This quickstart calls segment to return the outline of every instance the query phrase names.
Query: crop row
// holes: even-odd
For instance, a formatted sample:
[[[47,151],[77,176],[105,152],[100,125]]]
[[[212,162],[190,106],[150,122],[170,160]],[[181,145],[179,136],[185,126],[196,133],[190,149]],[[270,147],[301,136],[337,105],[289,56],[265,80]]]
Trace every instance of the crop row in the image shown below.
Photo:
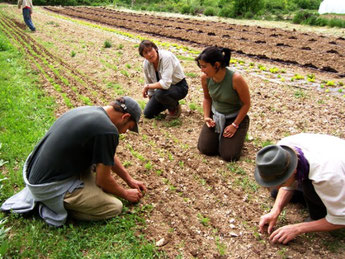
[[[81,103],[87,105],[89,105],[96,102],[97,98],[96,91],[94,95],[90,95],[91,90],[90,85],[95,87],[95,85],[84,79],[87,77],[74,69],[60,59],[56,57],[45,49],[41,44],[34,40],[20,29],[13,20],[1,14],[0,19],[0,24],[1,28],[12,41],[26,53],[28,58],[34,65],[47,82],[53,87],[55,91],[59,93],[59,98],[69,109]]]
[[[344,54],[345,39],[341,37],[336,38],[320,36],[312,34],[295,32],[272,28],[273,29],[262,28],[258,26],[242,26],[225,23],[220,23],[178,18],[163,18],[155,16],[141,15],[121,12],[102,8],[79,7],[65,8],[47,7],[48,10],[83,19],[100,22],[108,25],[131,30],[148,33],[152,35],[162,36],[197,45],[208,45],[213,44],[228,47],[240,54],[244,54],[252,57],[303,66],[329,72],[338,73],[340,76],[345,74],[343,66],[339,61]]]

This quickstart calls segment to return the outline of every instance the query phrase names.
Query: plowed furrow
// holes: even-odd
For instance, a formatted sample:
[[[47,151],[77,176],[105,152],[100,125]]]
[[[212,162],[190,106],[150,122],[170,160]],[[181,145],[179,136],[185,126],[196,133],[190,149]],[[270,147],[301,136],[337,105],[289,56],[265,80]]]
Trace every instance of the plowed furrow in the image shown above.
[[[180,18],[167,18],[150,15],[144,15],[128,13],[102,8],[80,7],[56,8],[58,7],[46,7],[46,9],[52,11],[73,17],[100,23],[141,33],[147,33],[151,35],[168,38],[199,46],[216,45],[227,47],[242,55],[292,65],[296,65],[318,70],[322,72],[330,72],[341,77],[345,76],[345,69],[344,65],[341,61],[345,55],[345,42],[342,38],[330,37],[323,37],[310,33],[302,33],[272,28],[272,29],[255,26],[236,25],[232,24],[218,22],[202,21]]]

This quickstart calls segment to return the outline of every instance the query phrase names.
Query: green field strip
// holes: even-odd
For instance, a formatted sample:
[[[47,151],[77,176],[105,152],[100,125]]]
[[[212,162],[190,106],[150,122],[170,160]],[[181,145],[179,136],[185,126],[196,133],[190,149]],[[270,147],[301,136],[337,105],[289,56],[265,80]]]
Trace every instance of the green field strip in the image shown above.
[[[18,35],[14,30],[4,23],[2,19],[0,19],[0,26],[3,31],[7,34],[10,39],[16,43],[16,45],[19,45],[21,50],[25,52],[30,52],[25,56],[27,56],[44,77],[54,88],[57,92],[59,92],[67,107],[71,108],[74,106],[73,105],[70,100],[67,96],[67,94],[62,92],[62,86],[56,82],[54,78],[50,76],[42,66],[43,64],[46,68],[50,67],[46,65],[49,63],[45,60],[42,60],[37,53],[33,51],[29,45],[25,42],[22,41]],[[37,62],[37,60],[33,57],[38,57],[41,61],[42,63]],[[28,47],[28,49],[23,48],[23,44],[24,45]],[[14,37],[15,36],[19,37],[18,38],[18,39]]]
[[[71,76],[72,77],[79,82],[84,82],[82,83],[86,88],[90,89],[86,86],[88,86],[87,82],[86,82],[80,77],[87,77],[86,75],[81,73],[78,70],[77,72],[73,69],[66,63],[59,58],[58,58],[53,55],[45,48],[39,44],[37,44],[37,48],[39,48],[47,59],[53,61],[49,63],[56,63],[54,64],[64,69],[62,70],[66,72],[66,68],[59,63],[60,62],[63,63],[64,65],[68,67],[67,71]],[[60,79],[63,82],[67,85],[70,85],[69,80],[61,76],[58,70],[53,65],[53,69],[56,74]],[[13,22],[8,19],[9,22],[12,23],[13,28],[17,28],[17,27]],[[30,45],[26,44],[26,46],[30,47],[30,49],[32,49]],[[40,56],[36,56],[39,58],[43,60]],[[17,33],[18,31],[20,29],[17,29]],[[55,62],[58,60],[59,62]],[[77,75],[80,74],[80,76]]]
[[[62,92],[62,86],[55,82],[55,80],[46,73],[44,68],[42,68],[41,64],[40,64],[30,55],[26,55],[28,59],[32,62],[39,71],[46,81],[48,81],[54,88],[57,92],[59,92],[67,107],[72,108],[73,106],[73,105],[70,100],[65,93]],[[9,35],[7,31],[3,29],[2,22],[0,19],[0,26],[7,35]],[[13,38],[12,36],[12,40],[15,41],[17,41]],[[10,36],[9,38],[11,38]],[[17,43],[18,45],[18,42]]]
[[[63,76],[60,72],[61,68],[65,71],[69,71],[72,76],[73,74],[71,70],[67,69],[53,59],[43,51],[44,56],[39,55],[30,44],[29,44],[22,39],[21,38],[18,31],[20,29],[12,29],[17,28],[15,24],[11,24],[14,26],[12,27],[3,21],[1,22],[6,33],[5,25],[8,31],[11,31],[11,33],[7,33],[8,36],[14,40],[21,46],[25,46],[27,51],[29,52],[29,56],[33,56],[40,60],[41,64],[44,64],[64,85],[72,90],[80,101],[87,105],[91,105],[92,104],[89,98],[79,93],[71,85],[68,79]],[[47,74],[42,67],[37,61],[33,59],[33,61],[36,66],[44,76],[54,87],[56,91],[61,93],[66,105],[70,108],[73,106],[70,100],[68,99],[67,94],[62,91],[63,88],[62,85],[55,82],[56,80]],[[41,50],[44,49],[42,46],[38,46]],[[53,62],[50,62],[45,58],[49,58],[48,59]],[[88,86],[86,90],[91,90]],[[13,35],[18,37],[14,39]],[[77,77],[80,79],[79,81],[84,81]],[[76,75],[73,76],[78,77]]]

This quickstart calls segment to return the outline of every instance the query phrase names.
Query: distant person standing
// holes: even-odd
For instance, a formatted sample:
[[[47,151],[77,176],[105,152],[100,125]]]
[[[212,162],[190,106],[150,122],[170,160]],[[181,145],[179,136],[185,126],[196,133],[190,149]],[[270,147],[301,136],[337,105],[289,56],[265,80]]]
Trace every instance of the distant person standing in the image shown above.
[[[26,24],[30,29],[33,32],[37,31],[36,30],[35,25],[34,27],[33,23],[31,19],[31,16],[33,8],[32,0],[18,0],[18,7],[19,9],[22,8],[23,16],[24,20]]]

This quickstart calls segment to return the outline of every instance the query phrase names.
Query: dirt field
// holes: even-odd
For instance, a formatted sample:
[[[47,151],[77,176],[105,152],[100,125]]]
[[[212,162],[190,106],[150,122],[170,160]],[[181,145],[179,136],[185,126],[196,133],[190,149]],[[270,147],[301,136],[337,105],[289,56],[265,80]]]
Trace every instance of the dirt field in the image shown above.
[[[142,59],[137,50],[140,39],[138,32],[142,37],[158,40],[160,47],[173,51],[180,59],[186,73],[190,91],[183,105],[182,119],[170,123],[164,120],[142,120],[140,124],[140,135],[128,134],[122,138],[118,153],[120,158],[135,177],[146,182],[149,191],[139,206],[145,206],[147,210],[147,226],[143,234],[154,242],[164,239],[161,248],[168,257],[199,258],[345,258],[345,241],[328,233],[303,234],[287,245],[272,245],[267,240],[267,235],[258,233],[259,217],[273,205],[268,191],[256,185],[253,176],[256,152],[265,144],[275,142],[285,136],[301,132],[327,133],[345,138],[345,109],[340,76],[345,74],[343,57],[345,41],[342,37],[277,30],[210,22],[194,21],[189,18],[182,19],[140,15],[96,8],[36,8],[33,19],[37,29],[37,33],[30,33],[23,25],[21,14],[13,7],[7,6],[0,15],[0,26],[12,41],[26,52],[35,69],[42,77],[42,88],[58,102],[57,117],[71,107],[88,104],[104,105],[116,96],[130,95],[145,104],[140,92],[143,86]],[[203,46],[214,43],[235,49],[232,66],[242,74],[250,86],[252,105],[249,115],[251,119],[249,132],[241,160],[235,163],[227,163],[216,157],[207,157],[199,154],[195,147],[202,124],[202,92],[199,80],[199,70],[193,59]],[[280,220],[279,226],[303,221],[308,213],[296,205],[289,205]],[[88,22],[57,16],[56,12],[87,18]],[[331,81],[335,83],[326,90],[319,86]],[[309,73],[315,73],[315,82],[306,80]],[[114,33],[113,27],[116,22],[116,29],[122,28],[123,34]],[[103,48],[105,41],[112,42],[112,48]],[[266,70],[257,68],[258,61],[266,66]],[[268,69],[276,67],[278,74]],[[304,77],[298,79],[296,73]]]
[[[273,28],[264,28],[257,26],[236,25],[234,24],[195,20],[187,18],[173,18],[139,14],[130,14],[119,11],[102,8],[78,7],[46,7],[47,10],[53,11],[62,14],[108,25],[131,30],[140,33],[144,32],[151,35],[169,38],[197,46],[216,45],[230,48],[239,54],[244,54],[250,57],[256,57],[262,59],[316,69],[335,73],[340,77],[345,77],[345,63],[336,61],[344,59],[345,51],[345,37],[327,37],[310,33],[301,33],[295,30],[291,31]]]

